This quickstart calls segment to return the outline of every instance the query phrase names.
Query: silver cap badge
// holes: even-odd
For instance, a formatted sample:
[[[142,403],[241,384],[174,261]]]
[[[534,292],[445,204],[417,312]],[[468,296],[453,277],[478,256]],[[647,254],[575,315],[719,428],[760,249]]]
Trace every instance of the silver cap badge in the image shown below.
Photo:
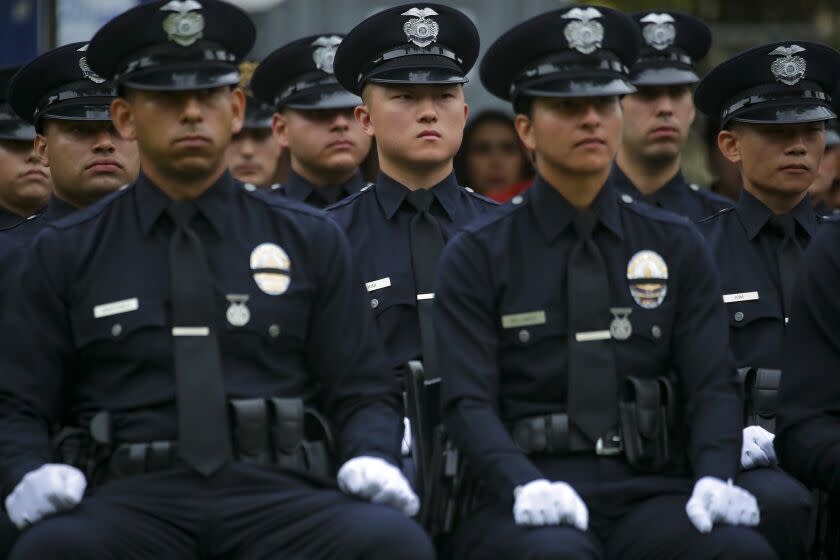
[[[602,17],[602,14],[595,8],[588,7],[584,9],[578,8],[574,8],[565,13],[561,18],[576,20],[567,24],[564,30],[564,35],[570,47],[584,54],[590,54],[601,47],[602,42],[604,35],[604,29],[602,25],[593,19]]]
[[[674,20],[671,15],[663,13],[659,14],[655,13],[650,13],[639,21],[643,23],[649,23],[642,30],[643,37],[648,45],[653,48],[660,51],[672,46],[676,37],[676,30],[674,24]]]
[[[79,61],[79,66],[82,72],[84,78],[88,79],[97,84],[105,83],[105,79],[101,77],[92,70],[89,65],[87,61],[85,56],[82,56]],[[78,52],[87,52],[88,46],[90,45],[86,44],[76,51]]]
[[[428,18],[439,14],[430,8],[413,8],[400,15],[415,17],[404,23],[403,30],[406,35],[408,41],[420,47],[425,47],[436,41],[439,30],[438,23]]]
[[[807,50],[794,44],[788,47],[778,47],[769,54],[772,56],[780,56],[781,58],[774,59],[771,65],[771,71],[777,80],[787,85],[794,85],[804,78],[807,66],[805,59],[796,55]]]
[[[340,36],[321,36],[311,43],[312,47],[316,47],[313,53],[313,60],[317,68],[329,74],[334,74],[334,60],[336,51],[342,40]]]
[[[197,0],[171,0],[160,9],[164,11],[176,12],[167,16],[163,23],[163,28],[170,40],[182,46],[190,46],[203,37],[204,23],[203,15],[194,11],[203,8]]]

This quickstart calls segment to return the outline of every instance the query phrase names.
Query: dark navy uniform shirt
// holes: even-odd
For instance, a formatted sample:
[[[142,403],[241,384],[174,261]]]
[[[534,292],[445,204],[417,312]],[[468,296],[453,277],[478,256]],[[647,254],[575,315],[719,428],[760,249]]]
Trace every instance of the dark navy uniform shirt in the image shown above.
[[[286,183],[280,185],[272,191],[319,208],[324,208],[360,191],[366,184],[358,171],[349,179],[341,185],[330,185],[322,187],[317,187],[293,171],[290,171]]]
[[[135,184],[101,203],[45,227],[27,251],[21,276],[14,293],[16,317],[0,338],[5,346],[0,354],[0,463],[4,489],[8,492],[23,474],[51,459],[47,428],[56,422],[85,425],[102,408],[112,412],[116,441],[176,440],[175,382],[168,254],[173,225],[164,211],[171,200],[142,174]],[[339,458],[370,454],[396,462],[402,428],[399,388],[386,366],[382,349],[345,236],[325,214],[296,202],[259,192],[249,193],[227,173],[195,201],[200,215],[192,223],[204,245],[216,295],[216,321],[212,328],[218,336],[227,393],[231,399],[271,396],[298,397],[323,410],[338,433]],[[250,319],[241,325],[228,321],[229,296],[246,296]],[[259,282],[268,267],[275,269],[274,278],[289,278],[265,292]]]
[[[566,264],[571,248],[578,242],[572,223],[575,209],[539,176],[520,204],[512,203],[466,227],[445,249],[438,272],[436,318],[445,422],[472,468],[503,499],[511,500],[514,487],[544,477],[575,482],[569,470],[546,473],[512,441],[508,428],[519,419],[531,416],[567,412],[568,384],[568,333]],[[687,451],[694,476],[732,477],[737,471],[741,439],[740,404],[734,367],[728,354],[725,310],[719,298],[719,280],[707,249],[695,227],[686,219],[634,201],[628,194],[618,194],[610,179],[591,205],[600,222],[593,237],[603,256],[609,277],[612,307],[631,308],[632,335],[625,341],[612,340],[618,376],[659,377],[674,371],[687,418]],[[667,268],[666,292],[660,304],[643,309],[630,293],[628,271],[641,272],[654,263]],[[582,475],[593,483],[616,467],[595,463]],[[685,476],[681,477],[684,492],[691,491]],[[604,317],[604,329],[609,329],[612,317]]]
[[[375,315],[377,324],[384,339],[390,365],[395,369],[403,368],[407,362],[421,357],[420,330],[410,242],[410,222],[417,212],[406,199],[409,189],[380,172],[375,185],[327,209],[331,215],[347,233],[368,294],[368,302]],[[445,240],[449,240],[459,229],[486,211],[497,208],[497,204],[459,185],[453,172],[444,180],[430,189],[436,198],[430,210],[440,224]]]
[[[619,167],[614,163],[611,174],[611,178],[619,192],[628,194],[653,206],[670,211],[685,217],[694,222],[716,213],[722,209],[730,207],[735,203],[730,200],[709,190],[687,182],[680,171],[661,188],[654,193],[644,196]]]
[[[777,251],[784,238],[768,226],[768,221],[773,215],[772,211],[747,191],[743,191],[735,207],[720,212],[701,221],[697,226],[706,238],[721,277],[722,297],[727,309],[731,347],[738,367],[760,367],[777,369],[781,367],[781,347],[786,324],[779,273]],[[804,251],[823,219],[814,212],[810,201],[806,196],[791,213],[797,224],[797,239]]]
[[[25,220],[19,223],[15,226],[0,233],[0,239],[12,239],[24,243],[30,240],[48,224],[60,219],[76,211],[78,209],[55,196],[52,196],[48,205],[44,211]],[[0,247],[4,242],[0,240]]]
[[[840,493],[840,359],[840,298],[837,293],[840,282],[840,222],[830,218],[821,227],[805,256],[794,292],[790,325],[785,337],[782,366],[785,373],[782,377],[777,418],[778,434],[774,443],[783,467],[805,483],[833,493]]]
[[[25,220],[18,215],[0,206],[0,230],[11,227]]]

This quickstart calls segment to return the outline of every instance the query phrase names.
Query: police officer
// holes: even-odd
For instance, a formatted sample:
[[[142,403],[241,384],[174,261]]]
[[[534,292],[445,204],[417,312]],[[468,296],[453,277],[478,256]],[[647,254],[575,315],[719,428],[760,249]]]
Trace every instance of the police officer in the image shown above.
[[[335,61],[336,78],[352,93],[361,95],[364,104],[354,111],[365,134],[375,137],[381,171],[375,185],[329,208],[331,215],[347,233],[363,275],[369,302],[385,341],[390,367],[399,371],[408,361],[423,358],[428,378],[435,378],[436,372],[431,310],[434,299],[434,274],[441,249],[457,230],[479,215],[495,207],[494,203],[458,185],[453,169],[453,157],[459,149],[468,112],[462,87],[479,51],[479,36],[473,23],[462,12],[439,4],[401,5],[375,14],[352,29],[337,51]]]
[[[9,81],[20,67],[0,69],[0,229],[8,228],[41,211],[48,203],[51,191],[51,185],[49,171],[33,148],[35,129],[13,112],[7,101],[7,92]]]
[[[513,103],[519,137],[536,155],[537,178],[530,191],[497,212],[468,225],[444,251],[438,272],[436,315],[446,425],[487,494],[455,536],[458,558],[739,558],[776,558],[773,550],[753,528],[760,516],[754,497],[731,482],[738,469],[741,427],[735,373],[726,349],[726,319],[714,266],[695,228],[685,219],[619,194],[609,172],[621,136],[622,114],[618,96],[634,92],[625,69],[637,56],[634,23],[628,16],[607,8],[579,6],[541,14],[514,27],[490,46],[481,64],[481,81],[492,94]]]
[[[371,141],[353,117],[353,109],[362,102],[358,96],[347,91],[336,80],[333,67],[335,54],[343,35],[329,33],[301,38],[281,47],[269,55],[257,68],[252,83],[255,96],[278,109],[274,117],[274,130],[284,148],[290,152],[291,170],[285,183],[277,189],[280,193],[297,200],[322,208],[360,191],[365,185],[358,167],[370,151]]]
[[[113,19],[95,34],[86,57],[95,73],[115,78],[121,95],[110,105],[114,124],[123,137],[138,141],[143,170],[136,183],[113,197],[43,229],[26,255],[22,282],[15,288],[21,320],[14,331],[4,332],[0,386],[0,471],[9,518],[25,530],[14,547],[10,558],[193,558],[197,555],[230,558],[304,557],[309,558],[432,558],[431,544],[420,528],[403,514],[416,513],[417,499],[394,463],[397,459],[400,425],[399,392],[387,370],[361,289],[344,236],[328,218],[296,202],[247,191],[226,172],[225,148],[243,120],[244,100],[235,63],[254,42],[254,26],[241,9],[217,0],[165,0],[143,4]],[[52,463],[48,427],[58,422],[89,431],[86,474],[71,465]],[[333,426],[340,492],[313,448],[311,430],[326,423]],[[88,484],[96,491],[82,497]]]
[[[630,69],[630,81],[638,90],[623,97],[621,102],[624,114],[623,139],[613,171],[613,178],[618,189],[636,198],[696,221],[731,205],[731,201],[685,180],[681,170],[681,157],[695,113],[691,87],[699,81],[694,64],[705,56],[711,46],[711,34],[707,26],[697,18],[676,12],[656,11],[632,14],[641,36],[642,47],[638,58]]]
[[[35,152],[50,169],[54,192],[46,211],[8,231],[7,235],[19,240],[29,239],[47,224],[89,205],[135,180],[139,173],[139,156],[135,141],[122,139],[111,124],[110,105],[116,94],[113,84],[100,77],[90,69],[86,56],[87,43],[72,43],[43,54],[22,68],[11,80],[9,88],[9,102],[13,110],[36,129]]]
[[[283,171],[281,164],[284,156],[284,151],[277,137],[273,134],[272,121],[274,110],[273,106],[256,99],[250,89],[250,82],[258,62],[246,61],[239,64],[241,78],[240,85],[246,93],[246,111],[242,129],[234,135],[227,151],[228,166],[233,177],[252,187],[245,188],[269,188],[278,183],[279,176]]]

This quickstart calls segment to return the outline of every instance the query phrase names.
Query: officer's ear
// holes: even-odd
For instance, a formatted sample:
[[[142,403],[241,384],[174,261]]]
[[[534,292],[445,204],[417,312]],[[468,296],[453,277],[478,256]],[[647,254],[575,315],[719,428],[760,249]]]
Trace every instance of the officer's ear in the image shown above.
[[[137,140],[136,128],[131,104],[129,99],[125,97],[117,97],[112,102],[110,107],[112,122],[114,127],[122,138],[129,141],[133,141]]]
[[[361,95],[363,104],[354,108],[354,115],[363,132],[370,137],[374,137],[374,127],[369,108],[371,103],[371,99],[374,94],[373,90],[373,86],[366,84],[362,90]]]
[[[533,121],[530,115],[522,113],[518,113],[515,117],[514,123],[516,131],[521,141],[529,151],[532,152],[536,150],[536,143],[533,134]]]
[[[36,136],[34,140],[34,150],[37,155],[40,159],[42,164],[49,167],[49,162],[47,144],[47,140],[45,134],[39,132]]]
[[[232,134],[237,134],[241,131],[244,124],[244,119],[246,104],[246,99],[242,88],[234,87],[231,92],[232,124]]]
[[[288,149],[289,145],[289,141],[287,132],[288,116],[285,111],[279,111],[274,113],[272,120],[272,125],[273,133],[278,140],[283,150]]]
[[[717,138],[718,147],[724,157],[732,163],[736,164],[741,163],[742,159],[740,137],[739,132],[737,128],[727,128],[720,131]]]

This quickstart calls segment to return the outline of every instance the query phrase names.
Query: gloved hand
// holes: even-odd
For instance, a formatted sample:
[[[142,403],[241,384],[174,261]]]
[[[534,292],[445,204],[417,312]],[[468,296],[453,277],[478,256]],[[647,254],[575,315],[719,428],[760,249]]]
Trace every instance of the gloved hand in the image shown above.
[[[569,525],[586,532],[588,525],[588,510],[585,504],[572,487],[564,482],[556,482],[552,483],[544,479],[537,479],[516,489],[514,493],[515,499],[513,510],[514,518],[517,525],[524,526]]]
[[[775,435],[758,426],[749,426],[743,429],[743,438],[741,460],[741,465],[744,470],[748,470],[758,467],[772,466],[777,464],[777,460],[773,444]]]
[[[411,452],[412,437],[410,420],[406,417],[404,417],[404,432],[401,445],[401,454],[405,457],[410,456]]]
[[[343,492],[369,500],[374,503],[390,505],[410,517],[416,515],[419,509],[419,499],[400,470],[382,459],[368,456],[360,456],[349,460],[341,467],[337,475],[337,482]]]
[[[10,520],[19,530],[35,523],[48,515],[73,508],[82,500],[87,484],[84,474],[74,467],[62,464],[46,464],[26,474],[5,500],[5,508]]]
[[[715,522],[719,522],[730,525],[753,526],[758,525],[760,518],[758,506],[755,497],[745,490],[732,484],[731,479],[727,484],[720,479],[706,476],[696,482],[692,495],[686,505],[686,512],[693,525],[702,533],[709,533]]]

